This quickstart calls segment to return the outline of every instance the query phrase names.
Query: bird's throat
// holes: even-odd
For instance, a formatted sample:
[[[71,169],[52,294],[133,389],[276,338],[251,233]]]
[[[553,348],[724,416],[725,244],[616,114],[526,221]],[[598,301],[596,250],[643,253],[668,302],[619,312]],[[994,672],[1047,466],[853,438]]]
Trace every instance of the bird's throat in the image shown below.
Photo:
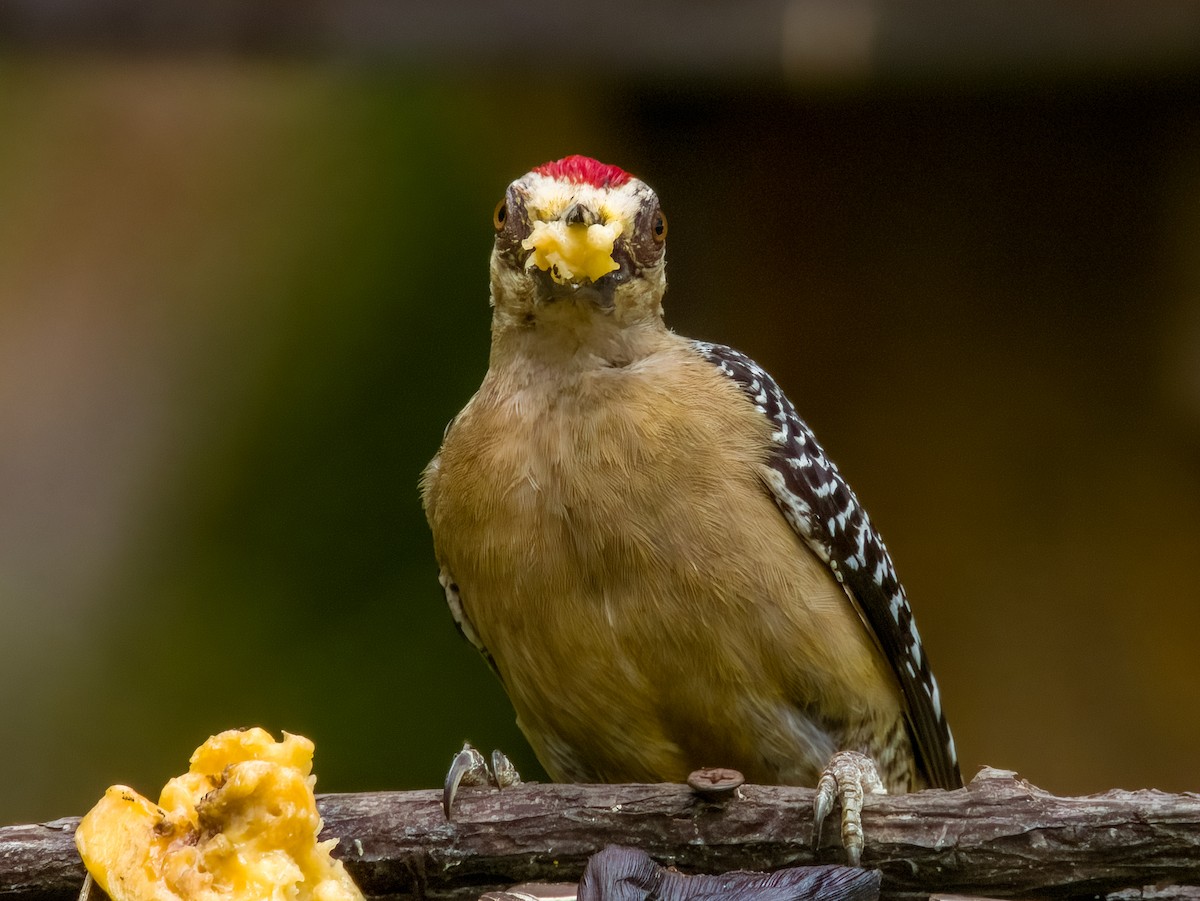
[[[653,353],[667,331],[660,320],[631,326],[620,324],[613,315],[588,301],[575,298],[536,304],[523,318],[494,323],[490,365],[492,369],[506,372],[518,382],[532,383],[550,377],[555,379],[570,378],[586,372],[626,367]]]

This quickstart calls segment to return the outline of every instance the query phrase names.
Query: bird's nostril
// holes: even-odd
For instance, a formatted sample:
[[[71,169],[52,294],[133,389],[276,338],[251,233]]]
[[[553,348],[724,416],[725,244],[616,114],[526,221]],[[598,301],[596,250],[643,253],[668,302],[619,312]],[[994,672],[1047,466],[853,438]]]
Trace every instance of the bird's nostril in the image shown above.
[[[595,223],[595,217],[591,210],[587,208],[584,204],[576,202],[566,212],[564,219],[568,225],[591,225]]]

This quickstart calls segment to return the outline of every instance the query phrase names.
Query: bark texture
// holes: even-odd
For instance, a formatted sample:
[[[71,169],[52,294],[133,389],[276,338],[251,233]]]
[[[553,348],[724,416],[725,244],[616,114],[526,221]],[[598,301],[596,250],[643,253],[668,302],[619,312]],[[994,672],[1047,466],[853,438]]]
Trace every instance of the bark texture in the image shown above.
[[[440,790],[322,796],[319,801],[326,825],[322,836],[339,838],[338,852],[365,893],[382,898],[476,899],[484,892],[527,881],[563,882],[578,879],[588,858],[611,843],[641,848],[658,861],[691,872],[718,873],[740,869],[768,870],[814,863],[840,863],[836,823],[828,822],[818,854],[811,853],[811,789],[745,785],[725,801],[708,801],[682,785],[527,785],[507,789],[463,788],[450,823],[443,817]],[[1196,898],[1200,877],[1200,795],[1121,790],[1076,799],[1055,797],[1001,770],[985,769],[964,789],[868,799],[863,818],[867,841],[862,865],[882,871],[884,899],[923,898],[932,895],[1063,898],[1122,893],[1121,898]],[[75,819],[0,828],[0,898],[4,901],[67,901],[77,895],[84,873],[72,841]]]

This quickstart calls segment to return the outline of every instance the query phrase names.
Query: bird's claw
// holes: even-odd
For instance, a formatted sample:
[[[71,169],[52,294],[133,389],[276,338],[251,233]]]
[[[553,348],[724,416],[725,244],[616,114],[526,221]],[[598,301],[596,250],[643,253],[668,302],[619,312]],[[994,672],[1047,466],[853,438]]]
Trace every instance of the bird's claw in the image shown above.
[[[507,756],[501,751],[497,749],[491,753],[491,773],[494,778],[495,785],[500,789],[521,784],[521,778],[515,766]]]
[[[494,785],[499,789],[520,784],[521,780],[516,768],[503,752],[496,750],[492,752],[490,768],[482,754],[466,742],[463,749],[455,755],[446,777],[443,793],[443,808],[446,819],[450,820],[454,800],[460,786]]]
[[[487,783],[487,765],[482,755],[468,743],[454,758],[445,780],[443,794],[443,808],[447,821],[451,818],[452,805],[460,785],[481,785]]]
[[[840,751],[834,755],[821,774],[814,800],[813,852],[820,846],[823,822],[839,801],[842,807],[841,838],[850,865],[859,867],[864,844],[861,814],[865,794],[886,794],[885,790],[872,758],[856,751]]]

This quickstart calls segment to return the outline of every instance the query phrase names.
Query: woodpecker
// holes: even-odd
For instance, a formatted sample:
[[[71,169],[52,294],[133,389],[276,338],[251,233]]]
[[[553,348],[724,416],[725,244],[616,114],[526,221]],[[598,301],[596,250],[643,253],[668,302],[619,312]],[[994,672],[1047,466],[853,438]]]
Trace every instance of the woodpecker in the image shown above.
[[[578,155],[543,164],[512,183],[494,213],[495,240],[490,269],[492,337],[488,371],[478,391],[447,428],[441,448],[422,475],[422,495],[448,604],[458,627],[498,673],[538,759],[556,782],[679,782],[700,766],[731,767],[758,783],[818,786],[814,839],[835,801],[842,803],[842,840],[853,863],[862,851],[860,812],[863,793],[962,785],[956,754],[933,674],[888,551],[857,498],[776,382],[754,360],[726,346],[679,337],[664,324],[666,219],[654,190],[620,168]]]

